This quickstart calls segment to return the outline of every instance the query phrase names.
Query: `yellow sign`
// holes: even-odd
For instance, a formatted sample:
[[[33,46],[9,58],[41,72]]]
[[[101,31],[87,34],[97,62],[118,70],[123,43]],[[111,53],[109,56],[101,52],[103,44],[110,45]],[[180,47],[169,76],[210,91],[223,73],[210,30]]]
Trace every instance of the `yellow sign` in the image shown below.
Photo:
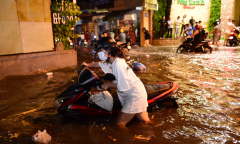
[[[157,1],[158,0],[146,0],[146,3],[149,4],[158,4]]]
[[[150,10],[157,11],[158,9],[158,5],[157,0],[145,0],[145,10]]]

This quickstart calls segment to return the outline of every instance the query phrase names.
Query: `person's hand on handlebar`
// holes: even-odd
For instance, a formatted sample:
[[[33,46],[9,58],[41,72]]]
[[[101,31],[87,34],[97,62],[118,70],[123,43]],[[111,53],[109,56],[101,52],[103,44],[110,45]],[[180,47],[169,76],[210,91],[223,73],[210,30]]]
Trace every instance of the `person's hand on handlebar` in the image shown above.
[[[109,87],[109,83],[104,83],[106,84],[101,85],[101,88],[105,89],[106,91]]]
[[[87,66],[88,68],[88,64],[84,62],[80,65],[83,66]]]

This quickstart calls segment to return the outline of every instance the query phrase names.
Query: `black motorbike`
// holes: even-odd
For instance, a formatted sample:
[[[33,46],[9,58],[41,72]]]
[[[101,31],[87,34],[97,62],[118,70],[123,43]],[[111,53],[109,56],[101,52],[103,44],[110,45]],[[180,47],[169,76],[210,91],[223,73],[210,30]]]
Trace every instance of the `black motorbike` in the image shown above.
[[[235,30],[231,32],[229,37],[227,41],[227,46],[235,46],[239,45],[240,41],[240,39],[238,35],[239,35],[239,30],[235,29]]]
[[[196,48],[192,48],[192,43],[193,39],[191,38],[189,38],[185,37],[185,42],[184,40],[183,44],[178,47],[176,52],[179,53],[197,52],[204,53],[212,53],[212,47],[210,45],[211,41],[210,40],[202,41]]]
[[[95,45],[95,49],[93,50],[98,51],[100,47],[110,47],[108,46],[116,47],[116,46],[121,49],[123,50],[125,49],[129,51],[131,50],[131,46],[130,43],[124,43],[120,45],[117,45],[116,41],[115,43],[114,40],[110,37],[101,37],[103,38],[99,39]]]
[[[116,92],[112,92],[108,89],[112,93],[113,101],[113,106],[111,111],[105,109],[94,103],[90,101],[90,97],[95,93],[101,91],[101,85],[105,83],[101,80],[111,81],[115,80],[115,76],[111,74],[107,74],[103,77],[99,77],[91,70],[87,67],[83,66],[81,70],[77,70],[79,73],[78,78],[78,82],[77,82],[70,86],[60,94],[57,97],[55,101],[55,105],[59,113],[65,116],[81,117],[88,116],[107,116],[113,114],[118,114],[121,110],[122,107],[120,101]],[[148,111],[154,110],[157,106],[161,107],[164,106],[164,103],[169,103],[176,108],[179,107],[176,101],[178,98],[174,96],[174,95],[177,90],[179,86],[174,82],[161,82],[149,85],[145,85],[148,97]],[[93,88],[97,88],[98,90],[94,92]],[[102,98],[104,99],[104,95]]]

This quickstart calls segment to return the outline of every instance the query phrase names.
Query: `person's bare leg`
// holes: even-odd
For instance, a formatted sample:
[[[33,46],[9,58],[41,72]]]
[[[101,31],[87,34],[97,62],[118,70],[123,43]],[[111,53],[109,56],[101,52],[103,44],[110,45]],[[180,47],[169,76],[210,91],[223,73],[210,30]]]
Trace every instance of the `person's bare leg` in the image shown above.
[[[148,113],[149,112],[146,111],[136,114],[136,117],[139,121],[148,122],[150,121],[148,114]]]
[[[145,40],[147,41],[147,45],[149,48],[149,40]]]
[[[137,114],[130,114],[122,112],[121,111],[118,115],[118,116],[116,120],[115,124],[121,127],[125,127],[125,125]]]
[[[216,42],[217,46],[218,48],[219,46],[219,42]]]

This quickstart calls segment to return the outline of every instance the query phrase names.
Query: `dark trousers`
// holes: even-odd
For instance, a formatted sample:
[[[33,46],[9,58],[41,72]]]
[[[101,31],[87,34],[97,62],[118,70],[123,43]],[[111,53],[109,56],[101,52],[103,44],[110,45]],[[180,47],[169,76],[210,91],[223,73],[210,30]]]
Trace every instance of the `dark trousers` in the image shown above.
[[[172,29],[174,28],[168,28],[168,34],[167,38],[171,38],[172,38]],[[169,31],[171,35],[170,37],[169,36]]]
[[[181,37],[183,31],[184,34],[185,26],[186,25],[182,25],[180,35]]]
[[[165,28],[160,28],[160,38],[163,38],[165,32]]]

